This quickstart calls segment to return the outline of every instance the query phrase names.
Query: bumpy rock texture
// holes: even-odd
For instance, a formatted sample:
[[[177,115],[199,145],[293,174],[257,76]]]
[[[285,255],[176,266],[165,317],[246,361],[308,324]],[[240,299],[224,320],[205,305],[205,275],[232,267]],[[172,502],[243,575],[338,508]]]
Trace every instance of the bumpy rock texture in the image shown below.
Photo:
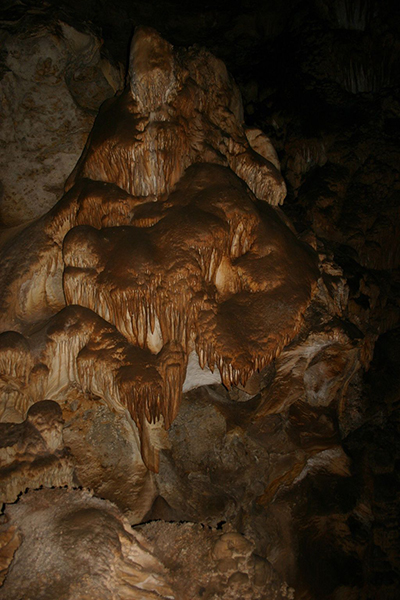
[[[187,9],[159,0],[152,9],[137,2],[105,5],[89,1],[73,7],[42,7],[33,18],[45,21],[50,13],[77,29],[72,12],[103,27],[105,46],[124,62],[133,23],[155,26],[174,47],[148,29],[139,30],[132,46],[127,90],[103,105],[83,154],[67,183],[68,192],[55,208],[23,232],[11,229],[3,234],[2,267],[1,404],[3,435],[1,476],[3,500],[12,501],[28,487],[68,484],[90,487],[96,496],[110,500],[138,527],[164,569],[154,566],[176,598],[295,598],[303,600],[398,599],[399,362],[398,101],[398,25],[387,3],[352,0],[243,3],[229,12],[203,2]],[[39,513],[42,500],[31,492],[5,511],[9,520],[1,534],[0,568],[3,576],[16,564],[23,539],[20,517],[10,513],[29,502]],[[283,209],[315,254],[281,223],[288,221],[279,208],[285,188],[271,139],[278,152],[288,193]],[[225,60],[241,89],[248,126],[244,126],[240,95],[222,63],[206,50],[180,48],[197,41]],[[122,556],[111,549],[102,570],[109,576]],[[26,9],[24,1],[7,13],[8,29]],[[236,314],[247,293],[254,302],[240,321]],[[116,513],[103,506],[107,531],[114,526]],[[168,431],[150,416],[160,414],[172,423]],[[275,298],[280,318],[273,317],[269,307]],[[97,592],[110,599],[105,585]],[[178,242],[185,252],[175,255]]]
[[[237,598],[260,600],[280,600],[293,598],[294,590],[281,580],[269,563],[254,553],[254,544],[230,528],[223,532],[192,524],[155,522],[133,530],[115,506],[84,491],[65,490],[37,490],[22,497],[18,504],[8,507],[0,525],[1,578],[0,599],[7,600],[33,595],[38,600],[52,599],[81,600],[88,598],[100,598],[106,600],[198,598],[220,598],[226,600]]]
[[[65,180],[74,167],[92,125],[94,116],[102,102],[124,86],[121,71],[102,55],[100,40],[89,30],[80,31],[62,21],[46,23],[27,17],[13,27],[9,22],[0,32],[0,43],[3,52],[0,68],[2,75],[0,83],[0,223],[9,226],[28,221],[47,212],[62,195]]]
[[[175,597],[166,579],[166,572],[141,535],[133,532],[129,524],[114,506],[83,491],[55,490],[39,490],[26,495],[16,505],[8,507],[0,535],[1,550],[6,564],[5,581],[0,591],[0,597],[4,600],[33,596],[38,599],[54,598],[69,599],[100,598],[118,600],[134,598],[171,599]]]
[[[19,494],[27,488],[36,488],[44,485],[49,487],[54,486],[73,485],[73,468],[64,445],[62,434],[63,422],[62,411],[58,403],[44,399],[32,405],[28,410],[26,420],[22,423],[0,423],[0,495],[3,502],[13,502],[17,500]]]

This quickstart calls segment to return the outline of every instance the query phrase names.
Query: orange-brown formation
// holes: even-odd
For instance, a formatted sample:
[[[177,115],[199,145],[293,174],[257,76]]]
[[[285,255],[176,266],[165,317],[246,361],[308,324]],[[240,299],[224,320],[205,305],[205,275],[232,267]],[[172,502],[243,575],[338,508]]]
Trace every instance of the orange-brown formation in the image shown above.
[[[222,63],[204,50],[176,51],[150,28],[138,29],[131,48],[130,86],[101,110],[80,161],[67,183],[68,192],[48,214],[3,242],[0,303],[2,330],[15,330],[0,337],[1,388],[4,399],[14,389],[22,414],[37,399],[54,397],[65,385],[78,385],[120,411],[127,408],[142,434],[142,452],[150,468],[157,469],[157,453],[152,450],[147,424],[159,422],[168,428],[177,414],[189,355],[195,350],[201,368],[218,369],[226,387],[246,382],[250,375],[272,361],[297,332],[310,299],[318,273],[312,250],[300,243],[273,207],[284,199],[285,188],[272,147],[259,130],[244,130],[239,92]]]
[[[168,427],[177,412],[183,383],[185,358],[177,343],[166,344],[156,357],[148,350],[133,345],[113,326],[105,321],[94,312],[81,306],[68,306],[48,321],[45,326],[27,338],[15,332],[6,332],[0,335],[0,349],[1,383],[12,381],[14,386],[19,383],[18,409],[21,414],[25,414],[31,404],[39,398],[54,397],[71,385],[77,385],[84,391],[103,398],[117,412],[127,408],[144,436],[146,436],[146,423],[154,422],[162,417]],[[157,456],[152,456],[152,448],[143,447],[142,451],[148,463],[156,468]],[[9,390],[4,383],[0,389],[1,404],[6,407]],[[14,365],[20,367],[17,372]]]
[[[101,110],[81,158],[67,183],[67,189],[81,177],[114,183],[132,195],[142,197],[152,195],[159,200],[170,192],[189,166],[202,161],[229,167],[246,182],[255,195],[273,205],[281,204],[286,194],[285,184],[275,164],[252,148],[253,134],[247,137],[243,122],[243,112],[239,90],[228,73],[224,64],[204,49],[175,50],[151,28],[138,28],[132,41],[130,68],[130,86],[119,96],[105,103]]]

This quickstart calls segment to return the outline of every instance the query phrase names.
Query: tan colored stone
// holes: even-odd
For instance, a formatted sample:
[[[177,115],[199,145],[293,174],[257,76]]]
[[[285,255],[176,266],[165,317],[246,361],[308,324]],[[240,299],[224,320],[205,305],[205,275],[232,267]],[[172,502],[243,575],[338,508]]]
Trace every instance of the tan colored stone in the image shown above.
[[[113,95],[122,85],[122,77],[118,69],[101,56],[101,41],[90,32],[82,33],[61,21],[27,32],[13,35],[4,31],[0,33],[0,43],[6,54],[4,61],[5,72],[0,83],[0,182],[0,221],[7,226],[29,221],[48,211],[63,194],[64,181],[72,170],[81,152],[93,122],[93,113],[105,99]]]
[[[216,543],[213,550],[213,555],[216,560],[229,559],[249,556],[252,552],[253,546],[250,541],[240,534],[239,533],[231,532],[222,535]]]
[[[93,497],[85,491],[61,489],[47,490],[42,489],[23,496],[18,503],[7,508],[8,522],[0,527],[0,541],[9,545],[9,534],[16,529],[23,539],[9,564],[6,579],[0,590],[0,597],[4,600],[33,596],[38,599],[56,598],[60,600],[85,600],[89,598],[97,598],[102,600],[173,599],[175,595],[168,582],[168,573],[159,560],[155,557],[151,547],[141,535],[133,531],[128,523],[111,503]]]

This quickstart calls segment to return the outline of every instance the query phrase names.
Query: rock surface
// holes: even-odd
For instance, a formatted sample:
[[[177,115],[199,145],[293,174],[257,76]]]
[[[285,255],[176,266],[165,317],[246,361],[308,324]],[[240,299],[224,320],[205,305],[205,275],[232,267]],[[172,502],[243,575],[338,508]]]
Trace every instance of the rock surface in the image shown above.
[[[129,87],[102,107],[82,155],[67,184],[68,191],[52,210],[26,227],[3,235],[0,303],[3,334],[0,339],[0,360],[6,379],[19,389],[23,417],[32,400],[56,396],[65,386],[78,386],[84,392],[98,395],[117,413],[127,409],[138,429],[144,462],[152,471],[158,471],[158,430],[168,429],[178,413],[189,355],[196,351],[200,367],[218,371],[225,386],[243,384],[277,356],[300,329],[304,313],[312,299],[319,274],[315,252],[296,237],[275,206],[282,201],[286,188],[277,166],[253,149],[243,127],[239,91],[221,62],[203,49],[175,50],[151,28],[137,28],[132,42]],[[3,386],[3,412],[10,402],[8,386]],[[259,149],[268,156],[265,138]]]
[[[11,503],[16,501],[21,493],[30,488],[37,488],[41,486],[52,487],[72,485],[74,481],[71,457],[65,447],[62,432],[64,420],[60,406],[55,401],[43,400],[32,405],[28,410],[26,420],[22,423],[0,423],[0,503]]]
[[[101,54],[101,42],[91,31],[80,31],[61,21],[50,24],[24,28],[22,22],[16,31],[6,29],[0,30],[0,42],[2,49],[0,92],[0,221],[3,225],[10,226],[25,222],[44,214],[56,203],[63,194],[64,182],[72,170],[81,152],[97,111],[102,102],[123,86],[121,71]]]
[[[0,599],[13,600],[17,597],[34,597],[38,600],[57,598],[61,600],[93,598],[108,600],[125,600],[137,598],[160,599],[174,599],[175,595],[167,581],[167,573],[142,536],[132,531],[129,524],[112,504],[79,490],[62,490],[57,489],[32,491],[15,505],[9,507],[0,534],[1,550],[7,564],[4,583],[0,590]]]
[[[241,89],[247,124],[239,138],[280,171],[271,140],[277,150],[288,193],[283,209],[319,257],[320,279],[299,331],[278,357],[246,382],[227,390],[217,383],[184,393],[181,409],[166,437],[159,438],[160,474],[149,474],[141,458],[139,437],[130,418],[93,392],[84,392],[75,384],[54,394],[64,416],[63,435],[74,480],[116,503],[132,524],[152,520],[140,529],[172,578],[169,582],[177,597],[204,598],[298,598],[309,600],[397,599],[399,586],[398,516],[399,510],[399,284],[399,181],[398,24],[387,2],[352,0],[242,3],[228,12],[217,4],[194,3],[187,9],[159,0],[150,7],[139,2],[105,4],[89,0],[84,4],[70,3],[64,8],[103,27],[105,45],[124,61],[133,24],[152,25],[177,46],[200,42],[225,61]],[[31,293],[1,318],[34,316],[33,321],[44,321],[65,306],[57,260],[67,228],[62,210],[56,232],[41,237],[36,258],[55,265],[50,278],[31,264],[32,244],[24,245],[25,267],[18,270],[19,262],[7,259],[4,291],[17,272]],[[15,359],[17,351],[29,358],[25,343],[8,344],[3,363],[13,367],[2,371],[1,387],[4,427],[22,431],[27,408],[36,400],[26,391],[47,376],[44,368],[34,369],[30,380]],[[121,225],[131,209],[128,192],[114,189],[105,217],[90,224],[97,229]],[[22,539],[15,523],[2,532],[0,562],[3,577]],[[85,71],[83,80],[67,78],[75,102],[82,95],[86,119],[93,109],[84,93],[86,82],[99,84],[102,74]],[[225,163],[230,145],[223,144],[216,155],[212,142],[226,138],[226,127],[207,124],[209,155]],[[99,198],[99,187],[79,191],[87,196],[77,210],[75,224],[82,225]],[[35,3],[23,0],[6,12],[8,22],[14,22]],[[81,173],[100,174],[93,151],[89,163],[80,162]],[[56,8],[51,1],[38,9],[39,20]],[[27,338],[38,333],[35,325],[19,329]],[[24,477],[16,478],[14,494],[26,485]],[[65,14],[58,21],[80,28]],[[244,554],[235,551],[232,534]],[[16,437],[6,448],[19,448]],[[143,100],[139,81],[134,92]],[[87,255],[92,264],[98,250]],[[193,381],[205,383],[195,372]],[[59,366],[48,361],[55,374]]]

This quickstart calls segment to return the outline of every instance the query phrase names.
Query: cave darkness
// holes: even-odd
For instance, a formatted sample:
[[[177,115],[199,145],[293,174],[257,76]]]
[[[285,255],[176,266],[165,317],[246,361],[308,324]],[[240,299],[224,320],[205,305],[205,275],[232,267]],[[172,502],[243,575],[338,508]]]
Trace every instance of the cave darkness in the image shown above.
[[[293,551],[295,562],[288,560],[283,575],[296,591],[295,600],[395,600],[400,594],[400,537],[399,530],[400,484],[400,306],[399,298],[400,230],[400,145],[400,13],[397,0],[233,0],[229,2],[192,0],[188,5],[171,0],[46,0],[3,0],[0,10],[0,28],[14,35],[59,20],[81,31],[90,31],[103,40],[102,53],[107,59],[126,68],[130,41],[136,25],[152,26],[175,47],[204,46],[224,62],[241,90],[246,124],[261,128],[276,147],[288,193],[282,208],[303,240],[311,243],[340,269],[348,287],[347,307],[342,316],[352,340],[364,340],[371,357],[350,382],[346,394],[350,419],[334,433],[321,431],[317,435],[337,437],[351,463],[351,476],[321,472],[298,483],[295,489],[283,481],[279,500],[293,506],[292,525],[298,530]],[[312,432],[324,411],[334,424],[338,418],[333,407],[321,412],[318,406],[305,415],[295,402],[287,411],[285,428],[300,447],[316,444]],[[267,500],[260,500],[247,516],[236,515],[234,525],[245,532],[250,513],[261,528]],[[147,519],[186,520],[188,516],[175,513],[158,499]],[[248,419],[242,403],[238,418],[229,414],[229,419]],[[269,543],[260,537],[259,552],[266,551]],[[0,78],[6,72],[1,48]],[[255,435],[266,436],[260,425]],[[6,143],[0,140],[2,152],[7,152]],[[264,379],[273,378],[272,366]],[[346,534],[340,529],[345,522]]]

